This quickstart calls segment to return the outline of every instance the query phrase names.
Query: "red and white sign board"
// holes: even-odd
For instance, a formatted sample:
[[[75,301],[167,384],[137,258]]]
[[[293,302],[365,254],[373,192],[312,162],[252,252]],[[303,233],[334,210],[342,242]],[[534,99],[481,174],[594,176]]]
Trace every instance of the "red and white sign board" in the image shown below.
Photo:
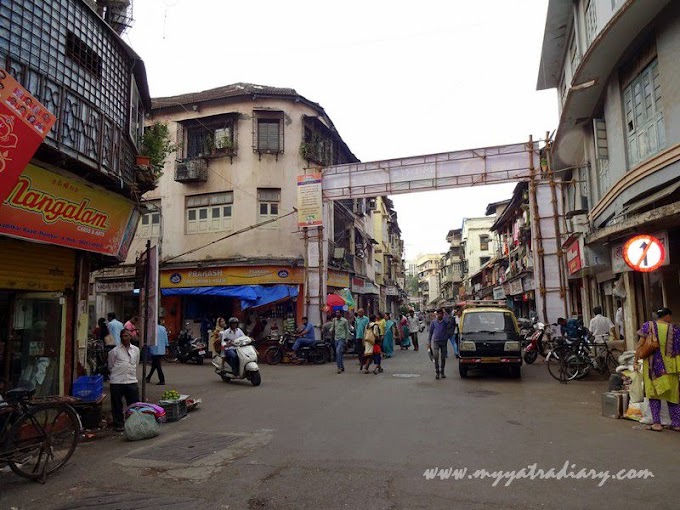
[[[9,195],[22,173],[56,120],[55,116],[41,104],[24,88],[10,76],[8,72],[0,67],[0,204]]]
[[[662,265],[666,258],[666,251],[661,241],[655,237],[648,235],[639,235],[628,240],[624,246],[623,254],[626,264],[635,271],[646,272],[654,271]]]

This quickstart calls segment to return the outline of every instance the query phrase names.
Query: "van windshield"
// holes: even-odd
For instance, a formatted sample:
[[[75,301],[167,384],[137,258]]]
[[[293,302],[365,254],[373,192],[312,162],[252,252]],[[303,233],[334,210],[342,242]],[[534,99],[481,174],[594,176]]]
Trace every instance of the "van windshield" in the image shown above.
[[[500,332],[502,331],[511,332],[516,331],[511,313],[491,311],[492,312],[476,312],[465,314],[462,330],[465,333]]]

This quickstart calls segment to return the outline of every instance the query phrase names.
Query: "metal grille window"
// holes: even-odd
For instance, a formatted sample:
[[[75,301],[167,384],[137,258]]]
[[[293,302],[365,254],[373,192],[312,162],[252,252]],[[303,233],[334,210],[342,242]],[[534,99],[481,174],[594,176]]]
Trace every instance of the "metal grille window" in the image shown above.
[[[253,118],[254,123],[253,132],[254,139],[253,146],[255,152],[275,154],[283,153],[284,145],[283,112],[277,111],[267,111],[255,110]]]
[[[22,0],[1,0],[0,5],[0,57],[6,70],[57,116],[58,121],[45,139],[46,144],[91,167],[128,182],[135,182],[133,150],[127,136],[130,118],[130,93],[134,58],[120,39],[85,2],[69,0],[32,1]]]
[[[235,149],[236,116],[231,115],[226,117],[222,116],[218,118],[202,119],[198,119],[185,122],[183,125],[186,137],[186,151],[183,157],[188,158],[193,158],[208,155],[214,155]],[[178,145],[183,142],[179,141]]]
[[[486,251],[489,250],[489,236],[485,235],[481,235],[480,238],[480,250]]]
[[[664,147],[666,142],[662,106],[658,62],[655,58],[623,91],[629,165],[631,167],[657,153]]]
[[[280,189],[270,188],[261,188],[257,190],[258,198],[258,223],[276,218],[279,216],[280,201]]]
[[[233,192],[228,192],[206,195],[199,195],[186,197],[186,230],[187,234],[224,231],[232,229],[233,201]]]
[[[141,216],[138,232],[138,236],[145,238],[152,237],[160,237],[161,212],[159,203],[148,204],[151,210]]]
[[[594,40],[596,33],[597,29],[597,25],[596,2],[593,0],[586,0],[586,6],[584,10],[585,32],[586,37],[586,41],[588,45]]]

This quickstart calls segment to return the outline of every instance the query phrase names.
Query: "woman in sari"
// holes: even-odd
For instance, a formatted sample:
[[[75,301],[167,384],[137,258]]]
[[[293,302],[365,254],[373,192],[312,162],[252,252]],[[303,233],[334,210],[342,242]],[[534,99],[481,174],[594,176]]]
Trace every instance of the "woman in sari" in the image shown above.
[[[645,395],[649,400],[653,423],[649,429],[655,431],[662,431],[663,427],[660,420],[661,400],[667,401],[671,422],[671,430],[680,431],[680,327],[671,323],[671,311],[667,308],[663,308],[657,311],[657,321],[647,321],[637,333],[639,337],[646,338],[652,335],[659,341],[659,349],[643,361],[643,372]]]
[[[226,330],[227,326],[225,319],[222,317],[218,317],[216,321],[215,327],[211,334],[211,344],[214,350],[214,355],[219,356],[221,352],[222,348],[220,332]]]
[[[410,337],[410,331],[408,325],[408,321],[405,315],[402,315],[400,322],[401,331],[401,335],[400,350],[408,350],[411,344]]]
[[[391,358],[393,354],[395,339],[398,335],[398,333],[395,321],[391,319],[391,313],[385,313],[385,332],[382,349],[385,358]]]

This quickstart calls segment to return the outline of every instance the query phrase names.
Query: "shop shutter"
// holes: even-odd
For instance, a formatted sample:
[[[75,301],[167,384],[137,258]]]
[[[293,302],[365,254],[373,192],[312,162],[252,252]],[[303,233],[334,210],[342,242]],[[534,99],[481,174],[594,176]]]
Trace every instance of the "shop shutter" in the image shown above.
[[[75,250],[44,244],[32,243],[20,241],[9,238],[0,238],[0,289],[34,291],[55,291],[62,292],[68,288],[73,288],[75,280]]]

